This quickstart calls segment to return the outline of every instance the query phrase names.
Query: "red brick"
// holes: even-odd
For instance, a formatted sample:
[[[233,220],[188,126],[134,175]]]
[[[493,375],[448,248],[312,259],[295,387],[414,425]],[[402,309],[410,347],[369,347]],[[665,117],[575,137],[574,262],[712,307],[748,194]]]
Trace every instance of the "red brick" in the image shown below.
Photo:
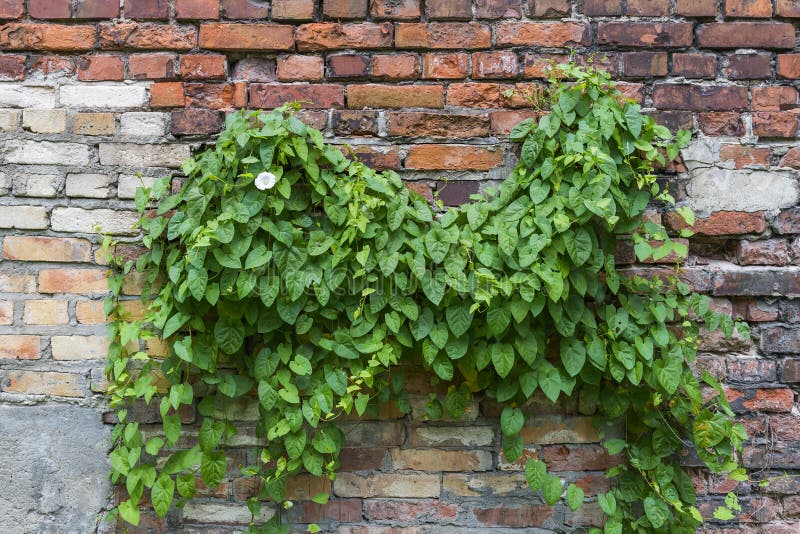
[[[435,20],[468,20],[472,18],[472,4],[471,0],[426,0],[425,5],[425,11],[428,19]]]
[[[232,79],[260,82],[271,82],[276,80],[276,62],[274,59],[262,58],[243,58],[236,63],[233,69],[232,75]],[[319,60],[321,70],[321,57]]]
[[[219,0],[176,0],[176,18],[181,19],[218,19],[220,12],[220,4]]]
[[[741,212],[721,211],[716,212],[705,218],[697,218],[692,229],[696,234],[710,236],[750,234],[759,234],[764,232],[766,228],[766,222],[763,212]],[[681,217],[674,213],[668,213],[665,219],[668,226],[676,230],[686,227]]]
[[[195,47],[197,41],[196,28],[189,26],[162,25],[151,23],[121,22],[112,23],[99,24],[100,38],[100,47],[104,49],[115,49],[130,48],[139,49],[188,50]]]
[[[23,55],[0,55],[0,79],[5,80],[21,80],[25,79],[26,71],[25,63],[26,57]]]
[[[766,86],[762,87],[753,87],[751,93],[752,93],[751,108],[757,111],[774,111],[791,110],[797,108],[798,93],[796,88],[789,86]]]
[[[273,20],[312,20],[314,17],[314,0],[272,0],[272,16]]]
[[[537,52],[533,53],[526,53],[523,57],[523,65],[522,69],[523,75],[527,78],[538,78],[543,79],[548,78],[548,71],[553,63],[561,63],[569,60],[569,56],[565,54],[558,54],[540,53]]]
[[[564,47],[588,45],[591,40],[591,32],[588,25],[575,23],[547,22],[517,22],[509,21],[499,23],[496,27],[496,45],[501,46],[518,46]]]
[[[129,76],[133,79],[162,79],[173,78],[175,74],[176,55],[168,53],[155,53],[151,54],[135,54],[130,56],[128,62],[128,70]]]
[[[427,53],[422,55],[422,79],[459,79],[466,78],[469,73],[469,56],[465,53]]]
[[[778,76],[788,79],[800,79],[800,54],[782,54],[777,56],[777,72]]]
[[[733,49],[737,48],[794,49],[795,39],[794,27],[788,23],[754,22],[729,22],[727,23],[714,23],[700,25],[697,30],[697,45],[704,48]]]
[[[258,19],[267,17],[269,11],[267,3],[260,0],[222,0],[221,6],[222,15],[228,19]]]
[[[225,78],[227,73],[226,56],[215,54],[190,54],[179,56],[179,73],[182,78],[187,79],[208,79]]]
[[[765,147],[762,148],[744,145],[732,144],[724,144],[720,150],[720,159],[723,161],[733,161],[736,168],[740,169],[745,167],[756,166],[765,167],[769,165],[771,157],[770,149]]]
[[[418,57],[414,54],[379,54],[372,57],[372,78],[386,80],[410,80],[415,79],[419,76],[418,63]]]
[[[71,6],[71,0],[29,0],[29,5],[28,9],[30,17],[41,19],[66,19],[70,18]]]
[[[431,145],[414,145],[409,148],[408,155],[405,161],[405,167],[409,169],[432,170],[488,170],[501,164],[503,160],[503,153],[501,149],[459,145],[429,144]]]
[[[388,108],[421,107],[443,108],[443,88],[438,85],[418,85],[396,86],[373,84],[349,85],[347,91],[347,108],[358,109],[366,107],[379,109]]]
[[[449,113],[407,112],[388,112],[386,116],[387,131],[390,136],[419,137],[439,137],[444,138],[453,137],[460,138],[483,137],[489,135],[489,120],[484,114],[474,115],[461,115]]]
[[[750,53],[748,54],[735,54],[727,56],[728,64],[722,71],[725,77],[733,80],[738,79],[761,79],[771,77],[770,53]]]
[[[278,57],[277,62],[277,79],[280,81],[322,81],[324,77],[324,65],[322,57],[316,56],[294,55]],[[266,81],[264,80],[250,80],[253,81]]]
[[[39,72],[44,75],[48,75],[58,73],[67,76],[72,76],[75,72],[74,58],[62,56],[44,55],[42,56],[33,56],[33,60],[31,66],[31,70]]]
[[[24,0],[0,0],[0,19],[13,19],[20,18],[24,12]]]
[[[400,501],[382,500],[371,500],[364,500],[364,517],[370,521],[397,521],[405,523],[419,521],[439,523],[455,519],[458,513],[458,505],[454,503],[444,503],[437,500]]]
[[[724,5],[724,15],[727,17],[768,18],[772,18],[772,0],[725,0]]]
[[[82,19],[96,19],[115,18],[119,16],[120,12],[120,4],[118,0],[78,0],[76,7],[75,18]]]
[[[174,135],[206,135],[218,133],[224,125],[224,113],[220,111],[196,109],[180,109],[172,112],[171,119],[171,133]]]
[[[374,111],[334,111],[331,120],[333,132],[337,135],[345,136],[360,135],[377,135],[378,131],[378,113]]]
[[[473,77],[477,79],[499,79],[516,78],[518,69],[517,58],[516,53],[508,51],[493,51],[491,52],[477,52],[472,54]]]
[[[697,118],[701,131],[707,135],[712,136],[728,136],[739,137],[745,135],[745,126],[741,115],[736,112],[707,112],[703,113],[699,113]]]
[[[153,108],[165,107],[183,107],[185,104],[185,95],[182,82],[165,82],[152,84],[150,88],[151,98],[150,103]]]
[[[654,106],[661,109],[709,111],[724,111],[742,109],[746,109],[748,105],[748,93],[747,88],[734,86],[706,86],[687,84],[659,84],[654,86],[653,97]]]
[[[656,17],[665,16],[669,15],[670,7],[670,0],[628,0],[626,12],[628,16],[643,16],[647,17],[651,16]]]
[[[453,106],[483,108],[502,107],[509,102],[503,94],[507,89],[513,89],[513,85],[494,83],[453,83],[448,86],[447,91],[447,104]]]
[[[618,16],[623,14],[622,0],[585,0],[584,7],[584,14],[588,16]]]
[[[491,44],[491,32],[487,25],[475,22],[467,23],[454,22],[450,23],[444,22],[425,23],[401,23],[397,25],[395,43],[398,48],[466,49],[479,48],[489,48]]]
[[[116,55],[94,55],[92,56],[85,56],[78,59],[78,79],[88,81],[111,80],[120,81],[124,79],[124,64],[122,58]]]
[[[760,137],[779,138],[795,138],[798,128],[798,118],[796,114],[792,112],[757,112],[752,114],[752,122],[753,134]]]
[[[261,51],[278,50],[291,50],[294,44],[293,27],[288,25],[269,24],[206,23],[200,26],[199,43],[200,48],[223,50]]]
[[[299,84],[294,85],[264,84],[255,83],[250,85],[250,105],[255,108],[275,108],[286,102],[299,101],[304,101],[304,107],[317,109],[336,108],[344,107],[344,94],[343,87],[339,85],[321,85]]]
[[[672,57],[673,63],[672,74],[676,76],[682,76],[688,78],[715,78],[716,74],[716,58],[713,54],[693,53],[675,53]]]
[[[780,165],[785,166],[791,167],[796,169],[800,169],[800,147],[794,147],[789,149],[789,150],[782,159]]]
[[[86,51],[95,48],[96,30],[94,26],[82,25],[71,25],[19,23],[10,23],[0,27],[0,49],[7,50],[67,51]]]
[[[537,119],[539,115],[534,111],[495,111],[490,113],[490,119],[491,129],[495,134],[504,135],[509,135],[514,126],[523,120],[528,118]]]
[[[391,23],[383,23],[379,24],[371,23],[313,23],[297,26],[295,37],[297,41],[297,47],[299,51],[315,51],[339,49],[353,49],[388,48],[392,46],[393,27]]]
[[[525,505],[502,507],[495,507],[489,508],[478,505],[471,510],[477,520],[481,525],[488,526],[515,527],[542,527],[550,518],[555,512],[554,508],[546,505]]]
[[[792,410],[794,398],[792,390],[785,388],[777,388],[773,389],[757,389],[754,396],[742,402],[742,405],[749,410],[765,412],[788,412]]]
[[[368,75],[370,68],[369,61],[367,57],[359,55],[337,55],[328,57],[329,71],[328,77],[332,79],[362,78]]]
[[[375,19],[406,20],[415,20],[420,18],[420,4],[419,0],[370,0],[370,14]]]
[[[677,0],[676,3],[675,14],[693,17],[716,17],[718,0]]]
[[[785,17],[794,18],[800,18],[800,3],[797,2],[797,0],[776,0],[776,11],[777,15]]]
[[[40,337],[32,335],[0,335],[0,360],[5,359],[29,360],[34,359],[38,359],[41,357],[40,348]]]
[[[520,18],[521,14],[520,3],[518,0],[476,0],[475,5],[475,12],[476,18],[483,19]],[[559,0],[562,5],[565,0]]]
[[[169,15],[169,0],[125,0],[124,5],[124,13],[126,18],[143,19],[167,19]]]
[[[622,46],[653,47],[680,47],[691,46],[693,39],[693,27],[691,23],[660,23],[638,22],[599,22],[598,27],[598,42],[602,44]]]
[[[736,245],[736,256],[740,265],[785,265],[790,262],[788,246],[786,240],[768,239],[769,240],[751,241],[745,240],[739,241]]]
[[[368,10],[368,0],[327,0],[323,2],[323,13],[326,18],[335,19],[362,19],[366,18]]]
[[[668,58],[666,52],[627,52],[622,54],[622,72],[625,77],[639,77],[666,76],[668,69]]]
[[[241,105],[237,100],[237,88],[235,84],[229,83],[184,83],[183,87],[186,98],[186,107],[197,107],[209,109],[230,109],[236,107],[241,107]]]

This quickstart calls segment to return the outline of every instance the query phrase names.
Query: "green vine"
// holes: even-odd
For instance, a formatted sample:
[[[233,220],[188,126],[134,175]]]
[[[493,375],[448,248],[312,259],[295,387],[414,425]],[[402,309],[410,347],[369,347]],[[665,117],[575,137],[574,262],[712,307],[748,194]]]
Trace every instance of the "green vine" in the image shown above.
[[[392,172],[377,173],[358,161],[351,161],[293,115],[294,107],[232,115],[215,146],[184,163],[185,185],[172,195],[168,178],[135,194],[145,252],[135,261],[119,261],[106,311],[112,319],[108,363],[109,393],[120,420],[113,433],[112,479],[125,485],[128,496],[117,508],[120,517],[135,526],[146,491],[158,516],[194,497],[197,473],[210,488],[221,482],[227,470],[226,443],[238,430],[227,416],[232,399],[257,395],[260,415],[256,431],[263,440],[256,465],[243,467],[243,475],[255,477],[257,492],[247,503],[253,515],[250,532],[281,532],[279,513],[265,525],[257,524],[262,502],[283,503],[287,478],[303,471],[334,479],[345,437],[334,421],[345,413],[362,415],[391,400],[406,414],[409,404],[399,363],[419,362],[450,389],[425,407],[429,418],[462,415],[475,393],[502,403],[503,452],[510,462],[522,457],[523,406],[540,390],[551,402],[577,394],[595,409],[605,449],[624,458],[606,473],[614,487],[597,498],[606,518],[603,532],[693,532],[702,521],[693,485],[679,463],[684,450],[693,450],[711,471],[747,479],[736,460],[746,433],[735,420],[720,386],[708,373],[692,374],[700,327],[747,334],[746,327],[710,310],[708,300],[674,277],[646,279],[617,272],[613,255],[619,243],[630,240],[640,260],[686,254],[686,246],[642,215],[651,200],[672,204],[673,199],[657,185],[652,165],[674,158],[691,137],[687,131],[674,136],[619,93],[606,72],[560,64],[540,100],[549,114],[517,124],[510,137],[521,144],[521,161],[497,191],[473,196],[471,204],[437,212]],[[526,481],[551,505],[560,500],[565,488],[540,460],[526,462]],[[145,316],[131,317],[121,296],[124,278],[134,270],[144,279]],[[126,411],[134,403],[159,404],[162,432],[145,433]],[[181,406],[195,404],[201,420],[195,446],[182,444]],[[583,491],[572,483],[566,488],[566,502],[573,511],[585,501]],[[731,519],[739,504],[733,494],[714,514],[717,519]],[[168,346],[167,357],[150,356],[144,346],[162,339]],[[689,210],[678,210],[692,223]],[[324,504],[327,493],[313,498]]]

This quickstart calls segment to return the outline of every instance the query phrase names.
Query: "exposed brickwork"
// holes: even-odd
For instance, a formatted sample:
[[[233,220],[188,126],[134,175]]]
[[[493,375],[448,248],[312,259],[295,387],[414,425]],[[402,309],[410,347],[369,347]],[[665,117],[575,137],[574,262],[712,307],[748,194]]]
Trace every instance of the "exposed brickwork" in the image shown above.
[[[108,284],[99,245],[103,231],[130,239],[135,185],[168,174],[178,177],[180,164],[198,143],[208,141],[222,128],[226,114],[240,107],[271,108],[292,100],[304,101],[302,117],[370,166],[397,171],[424,198],[456,205],[507,173],[518,154],[506,137],[516,122],[539,114],[509,90],[533,88],[545,78],[548,60],[564,61],[574,48],[577,61],[594,60],[624,82],[620,88],[668,127],[696,129],[695,141],[679,163],[659,171],[677,199],[698,208],[689,260],[680,275],[697,290],[715,296],[715,306],[751,322],[752,341],[705,335],[699,364],[725,381],[732,404],[752,434],[743,454],[747,467],[800,471],[800,438],[797,397],[800,386],[800,146],[797,141],[800,49],[795,45],[800,3],[789,0],[127,0],[0,0],[0,403],[49,400],[99,407],[106,338],[102,299]],[[297,504],[284,515],[299,526],[314,521],[339,534],[412,534],[434,532],[570,531],[600,524],[602,515],[592,497],[609,486],[601,471],[617,461],[601,451],[596,431],[576,403],[555,407],[535,400],[523,431],[527,454],[544,458],[555,471],[584,488],[590,502],[578,513],[569,513],[563,503],[554,509],[529,501],[520,464],[503,459],[496,404],[486,402],[458,422],[423,422],[420,409],[430,389],[417,381],[408,387],[414,412],[403,420],[390,415],[350,428],[340,476],[331,484],[300,476],[288,489]],[[250,520],[243,501],[254,488],[233,471],[218,491],[197,487],[203,498],[161,520],[146,514],[141,523],[152,532],[241,528]],[[728,531],[789,533],[800,529],[800,487],[792,477],[764,489],[738,487],[745,507],[740,526]],[[711,515],[710,502],[736,486],[693,469],[704,515]],[[676,232],[684,226],[674,213],[653,213]],[[316,505],[309,497],[330,488],[333,498],[327,506]],[[643,274],[670,274],[666,266],[630,267]],[[125,294],[141,292],[142,279],[126,280]],[[158,413],[141,410],[140,421],[155,422]],[[148,349],[162,356],[168,349],[150,341]],[[130,313],[141,313],[140,304],[129,304]]]

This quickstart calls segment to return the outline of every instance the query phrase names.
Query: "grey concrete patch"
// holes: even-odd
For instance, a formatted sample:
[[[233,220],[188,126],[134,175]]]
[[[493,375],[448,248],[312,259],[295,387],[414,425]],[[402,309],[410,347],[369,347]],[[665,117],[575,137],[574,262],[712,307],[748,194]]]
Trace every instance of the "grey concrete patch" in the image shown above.
[[[693,208],[700,212],[727,211],[745,211],[749,212],[776,209],[794,206],[798,200],[798,190],[797,173],[789,171],[763,171],[731,170],[715,168],[701,168],[692,172],[690,181],[687,189]]]
[[[110,427],[102,423],[101,416],[97,409],[64,405],[38,405],[34,406],[0,406],[0,449],[2,456],[0,463],[0,531],[5,534],[30,533],[86,534],[95,531],[98,515],[107,503],[111,488],[107,475],[109,468],[107,461]]]

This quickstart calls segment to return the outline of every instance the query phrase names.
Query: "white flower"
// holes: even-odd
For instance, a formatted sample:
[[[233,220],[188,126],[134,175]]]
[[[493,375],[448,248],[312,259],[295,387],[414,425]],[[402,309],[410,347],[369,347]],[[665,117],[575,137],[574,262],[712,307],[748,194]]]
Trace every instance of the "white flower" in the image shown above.
[[[261,190],[265,190],[270,189],[276,184],[277,179],[275,175],[269,172],[261,172],[256,178],[254,183],[257,189]]]

